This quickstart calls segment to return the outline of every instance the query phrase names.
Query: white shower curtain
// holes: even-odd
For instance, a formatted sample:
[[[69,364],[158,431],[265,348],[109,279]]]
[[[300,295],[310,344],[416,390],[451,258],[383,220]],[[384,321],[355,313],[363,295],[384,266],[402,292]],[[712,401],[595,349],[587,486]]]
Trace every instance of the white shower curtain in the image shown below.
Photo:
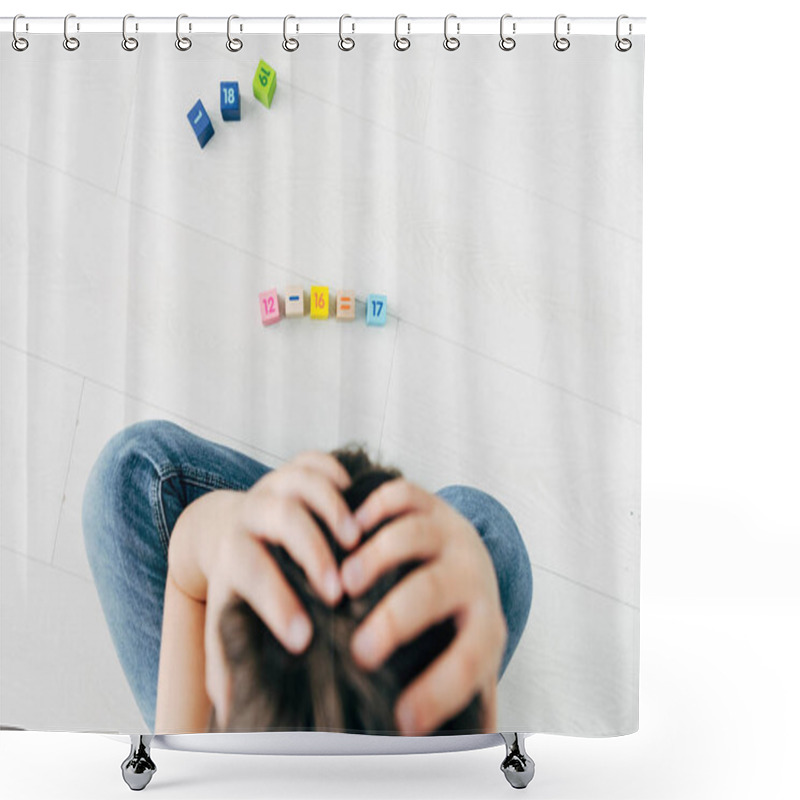
[[[78,50],[68,53],[58,35],[33,36],[26,52],[0,46],[1,269],[0,273],[2,646],[0,670],[0,723],[29,729],[127,732],[153,729],[161,606],[154,596],[166,573],[149,572],[147,584],[97,526],[109,473],[97,474],[112,444],[134,429],[140,459],[177,429],[279,470],[302,454],[360,444],[376,463],[398,468],[408,482],[452,508],[486,539],[486,508],[469,517],[470,502],[484,496],[522,543],[499,537],[481,572],[460,550],[453,561],[487,578],[486,599],[501,600],[508,636],[472,650],[475,666],[497,657],[496,712],[485,729],[601,736],[629,733],[638,728],[643,36],[626,53],[616,49],[613,27],[607,35],[572,35],[569,50],[557,52],[551,35],[527,35],[505,53],[494,36],[464,36],[459,49],[448,53],[440,36],[418,35],[404,53],[385,35],[357,34],[352,52],[341,52],[336,34],[300,36],[297,52],[283,50],[280,35],[244,35],[240,52],[228,52],[224,36],[196,36],[189,51],[178,51],[173,34],[143,34],[135,52],[120,48],[120,35],[84,34]],[[238,82],[241,119],[224,120],[220,110],[220,82]],[[276,90],[269,106],[253,95],[260,60],[275,72]],[[262,324],[259,294],[275,289],[281,316],[277,324]],[[214,129],[203,147],[191,123],[199,99]],[[328,288],[329,318],[313,320],[311,313],[312,287]],[[355,320],[336,319],[338,292],[355,294]],[[286,316],[288,298],[299,289],[306,301],[303,317]],[[385,322],[368,325],[373,295],[385,304]],[[136,632],[132,604],[155,603]],[[165,569],[170,526],[159,527]],[[466,486],[472,500],[449,503]]]

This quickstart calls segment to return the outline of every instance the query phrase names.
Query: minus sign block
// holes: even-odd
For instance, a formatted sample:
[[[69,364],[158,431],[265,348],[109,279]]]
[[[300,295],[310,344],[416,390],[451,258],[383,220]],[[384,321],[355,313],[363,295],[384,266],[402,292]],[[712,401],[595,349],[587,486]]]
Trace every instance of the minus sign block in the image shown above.
[[[294,286],[286,287],[285,296],[285,316],[288,318],[299,317],[303,317],[304,313],[304,296],[302,287]]]
[[[207,143],[214,134],[214,130],[209,117],[203,105],[201,100],[198,100],[187,115],[189,122],[201,148],[204,148]]]

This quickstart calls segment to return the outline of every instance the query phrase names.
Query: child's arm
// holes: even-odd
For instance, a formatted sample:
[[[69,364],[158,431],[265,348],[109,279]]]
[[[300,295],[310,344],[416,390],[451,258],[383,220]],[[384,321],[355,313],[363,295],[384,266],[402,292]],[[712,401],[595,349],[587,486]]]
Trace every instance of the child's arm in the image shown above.
[[[168,572],[165,593],[158,681],[155,732],[159,734],[197,732],[206,732],[211,709],[211,702],[205,690],[205,654],[203,641],[206,609],[205,603],[190,597],[179,587]]]
[[[165,590],[160,652],[155,725],[155,733],[206,732],[212,704],[205,687],[205,657],[204,636],[207,588],[207,565],[218,545],[215,539],[230,525],[239,493],[221,490],[205,494],[185,509],[174,525],[170,539],[168,572]]]
[[[230,689],[218,627],[219,617],[226,602],[235,595],[246,600],[288,650],[301,653],[311,640],[311,620],[263,543],[263,539],[283,546],[304,571],[318,594],[332,604],[338,601],[342,592],[335,560],[310,512],[315,511],[346,549],[358,541],[359,529],[340,492],[351,482],[348,473],[332,455],[308,452],[262,477],[247,493],[222,490],[206,493],[184,509],[172,530],[162,629],[156,711],[155,733],[205,732],[213,702],[221,725],[225,725]]]
[[[442,499],[400,477],[379,486],[355,513],[362,530],[370,530],[385,518],[391,520],[341,563],[342,584],[350,596],[360,596],[381,574],[403,562],[417,559],[425,561],[386,594],[357,629],[352,640],[353,657],[366,669],[378,668],[399,645],[409,642],[433,624],[454,616],[457,634],[448,648],[403,691],[394,708],[398,730],[407,735],[426,735],[463,709],[478,691],[482,695],[485,731],[496,729],[496,684],[508,633],[492,558],[473,524]]]

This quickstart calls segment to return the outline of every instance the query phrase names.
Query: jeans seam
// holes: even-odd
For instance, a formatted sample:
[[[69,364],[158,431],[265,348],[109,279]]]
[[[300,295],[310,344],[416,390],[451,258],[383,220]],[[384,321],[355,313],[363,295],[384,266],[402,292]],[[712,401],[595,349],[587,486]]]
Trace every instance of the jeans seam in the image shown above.
[[[239,491],[243,491],[249,488],[238,483],[226,480],[215,474],[185,466],[181,467],[170,466],[165,468],[156,468],[157,480],[151,484],[151,507],[156,508],[155,518],[156,526],[165,553],[168,558],[170,534],[168,528],[163,500],[163,486],[166,481],[179,476],[187,483],[207,490],[220,489],[229,489]]]

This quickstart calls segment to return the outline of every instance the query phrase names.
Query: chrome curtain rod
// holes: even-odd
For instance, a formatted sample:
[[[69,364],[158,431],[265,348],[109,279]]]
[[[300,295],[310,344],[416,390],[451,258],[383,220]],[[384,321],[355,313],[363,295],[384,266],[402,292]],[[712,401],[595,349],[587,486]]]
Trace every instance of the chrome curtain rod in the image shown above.
[[[397,29],[402,36],[418,34],[442,34],[445,17],[356,17],[349,15],[338,17],[239,17],[234,15],[230,24],[233,33],[256,34],[283,34],[286,19],[290,34],[339,34],[343,31],[348,34],[369,33],[395,34]],[[564,34],[614,35],[617,30],[617,17],[573,17],[558,15],[559,31]],[[498,33],[501,17],[461,17],[448,14],[449,30],[455,36]],[[554,17],[516,17],[504,15],[504,31],[510,36],[534,34],[554,34]],[[123,17],[83,17],[70,14],[69,27],[71,33],[122,33]],[[16,28],[18,35],[64,33],[65,17],[40,17],[19,15]],[[229,17],[203,17],[182,14],[181,30],[189,34],[227,34]],[[127,33],[175,33],[176,17],[138,17],[129,14],[126,23]],[[621,32],[623,36],[644,34],[646,17],[625,17]],[[14,17],[0,17],[0,32],[12,33]]]

